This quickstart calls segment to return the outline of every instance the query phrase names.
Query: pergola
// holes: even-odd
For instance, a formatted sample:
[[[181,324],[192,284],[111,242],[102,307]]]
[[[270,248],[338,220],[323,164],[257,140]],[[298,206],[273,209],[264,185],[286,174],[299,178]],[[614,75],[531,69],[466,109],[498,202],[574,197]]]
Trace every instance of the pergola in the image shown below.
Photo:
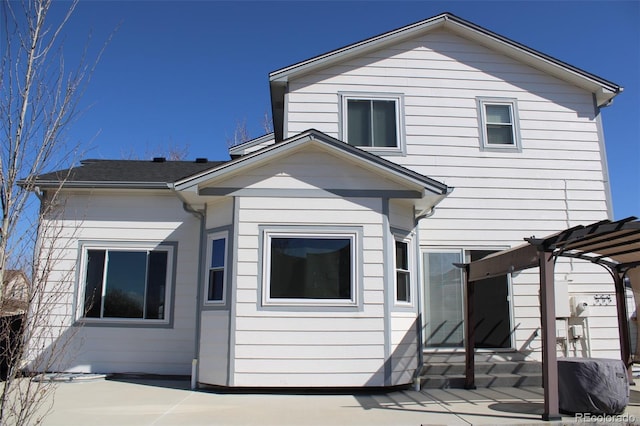
[[[629,279],[633,288],[640,287],[640,244],[640,222],[635,216],[619,221],[606,220],[589,225],[570,228],[544,238],[525,238],[526,244],[496,253],[479,260],[459,265],[465,269],[466,285],[466,317],[467,325],[465,333],[466,365],[466,375],[465,388],[475,389],[474,344],[474,330],[470,324],[474,324],[474,305],[475,283],[481,280],[504,275],[539,266],[542,344],[542,367],[544,390],[544,407],[543,420],[557,420],[561,418],[559,412],[558,371],[556,349],[556,324],[554,280],[554,269],[556,258],[561,257],[580,259],[600,265],[610,273],[614,281],[620,339],[621,356],[631,380],[632,357],[625,294],[625,278]]]

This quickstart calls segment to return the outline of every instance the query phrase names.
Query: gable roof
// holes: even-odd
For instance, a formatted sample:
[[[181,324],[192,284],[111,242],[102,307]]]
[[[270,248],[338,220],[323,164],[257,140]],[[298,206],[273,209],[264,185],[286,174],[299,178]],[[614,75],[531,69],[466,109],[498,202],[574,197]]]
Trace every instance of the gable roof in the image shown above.
[[[274,129],[277,141],[282,140],[284,113],[284,97],[288,80],[343,61],[356,56],[416,37],[440,28],[445,28],[460,36],[474,41],[486,47],[529,65],[544,72],[582,88],[595,94],[598,106],[606,105],[619,93],[623,90],[621,86],[531,48],[449,13],[444,13],[352,44],[351,44],[269,73]]]
[[[173,186],[175,190],[182,191],[196,188],[200,184],[213,179],[222,178],[250,167],[257,164],[263,164],[295,148],[305,144],[316,143],[339,155],[346,157],[368,167],[409,184],[419,186],[432,194],[445,197],[453,189],[444,184],[414,171],[331,137],[315,129],[310,129],[279,143],[271,145],[228,162],[219,165],[210,169],[178,181]]]
[[[151,161],[135,160],[112,160],[88,159],[81,161],[80,166],[53,172],[37,176],[32,184],[41,188],[58,187],[62,183],[64,188],[115,188],[150,189],[168,189],[168,184],[183,178],[224,163],[224,161],[208,161],[204,159],[199,159],[195,161],[166,161],[162,158],[157,158]],[[28,184],[25,180],[21,184]]]

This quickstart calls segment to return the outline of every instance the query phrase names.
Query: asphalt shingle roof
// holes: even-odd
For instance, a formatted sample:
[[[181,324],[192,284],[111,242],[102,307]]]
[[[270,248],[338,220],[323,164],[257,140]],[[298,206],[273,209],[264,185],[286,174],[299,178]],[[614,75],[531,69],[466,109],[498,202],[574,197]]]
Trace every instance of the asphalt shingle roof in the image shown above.
[[[204,160],[194,161],[162,161],[85,159],[81,162],[81,166],[40,175],[36,178],[35,184],[43,186],[47,184],[58,184],[64,180],[66,186],[74,186],[80,184],[108,186],[112,184],[122,186],[128,184],[163,184],[170,183],[225,163],[225,161],[208,161]]]

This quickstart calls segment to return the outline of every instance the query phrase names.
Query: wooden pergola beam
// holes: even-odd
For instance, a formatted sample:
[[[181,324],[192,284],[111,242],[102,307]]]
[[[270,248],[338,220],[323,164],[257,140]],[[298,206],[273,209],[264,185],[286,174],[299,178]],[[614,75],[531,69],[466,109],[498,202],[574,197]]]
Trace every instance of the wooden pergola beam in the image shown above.
[[[542,252],[539,257],[541,314],[542,348],[542,362],[544,394],[544,411],[542,417],[543,420],[548,421],[561,420],[559,409],[558,364],[557,365],[556,342],[554,270],[555,264],[552,252]]]
[[[475,362],[474,311],[475,285],[477,281],[504,275],[539,266],[540,276],[540,289],[543,381],[544,387],[544,407],[543,420],[560,420],[559,410],[558,371],[556,348],[556,334],[554,270],[556,256],[577,258],[601,265],[611,271],[614,279],[620,340],[621,357],[630,375],[632,359],[626,303],[625,276],[629,277],[633,289],[640,293],[640,250],[638,246],[638,238],[640,234],[640,223],[634,216],[620,221],[613,222],[606,220],[586,226],[577,226],[541,239],[533,237],[525,239],[527,244],[490,255],[482,259],[465,264],[456,265],[465,269],[466,313],[465,351],[466,373],[465,388],[475,388]]]
[[[538,260],[539,254],[537,248],[529,243],[512,249],[506,250],[495,255],[491,255],[479,260],[473,262],[468,265],[468,280],[472,282],[505,275],[538,266]]]

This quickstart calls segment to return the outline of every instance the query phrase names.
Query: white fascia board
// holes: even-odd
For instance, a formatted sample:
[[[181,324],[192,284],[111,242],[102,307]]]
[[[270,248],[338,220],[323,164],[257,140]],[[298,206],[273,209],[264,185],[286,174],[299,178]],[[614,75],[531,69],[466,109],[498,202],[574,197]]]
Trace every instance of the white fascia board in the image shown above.
[[[290,78],[307,72],[308,71],[332,64],[346,58],[364,53],[371,50],[375,50],[385,45],[395,43],[403,39],[410,38],[417,32],[442,25],[447,18],[447,14],[443,14],[394,30],[361,41],[329,52],[289,66],[272,72],[268,75],[271,82],[287,82]]]
[[[450,19],[444,26],[464,38],[474,41],[492,50],[496,51],[548,74],[582,88],[592,93],[600,94],[600,99],[605,103],[622,91],[621,87],[612,82],[606,80],[540,52],[477,26],[473,26],[469,23],[460,21],[456,19]]]
[[[383,47],[440,27],[448,28],[457,34],[556,77],[596,94],[600,105],[605,104],[623,90],[618,85],[507,38],[451,14],[445,13],[344,47],[273,72],[269,74],[270,82],[283,84],[292,78],[367,52],[379,49]]]

